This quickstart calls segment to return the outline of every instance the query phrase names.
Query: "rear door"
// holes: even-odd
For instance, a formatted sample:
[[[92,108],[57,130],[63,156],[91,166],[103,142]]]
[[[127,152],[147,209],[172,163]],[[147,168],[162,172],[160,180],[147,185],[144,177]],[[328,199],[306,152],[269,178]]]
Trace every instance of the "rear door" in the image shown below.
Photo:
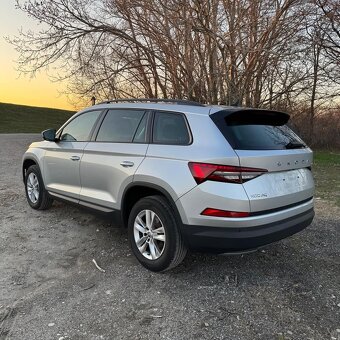
[[[80,167],[81,186],[80,199],[80,203],[97,208],[110,209],[120,209],[118,200],[122,194],[122,190],[133,180],[133,176],[136,170],[145,157],[148,145],[147,140],[147,131],[148,127],[149,113],[144,110],[138,109],[112,109],[107,112],[102,121],[93,139],[85,147]]]
[[[311,199],[314,191],[314,184],[311,170],[312,152],[298,136],[286,125],[290,116],[284,113],[262,110],[242,110],[231,113],[218,112],[213,119],[217,126],[234,149],[239,158],[240,167],[256,168],[264,170],[260,176],[244,181],[243,186],[249,198],[251,212],[275,209],[300,203]]]

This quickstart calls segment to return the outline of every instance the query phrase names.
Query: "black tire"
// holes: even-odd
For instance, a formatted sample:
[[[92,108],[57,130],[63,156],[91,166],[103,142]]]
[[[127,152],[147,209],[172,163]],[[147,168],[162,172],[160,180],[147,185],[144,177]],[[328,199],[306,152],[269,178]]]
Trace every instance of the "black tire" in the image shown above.
[[[33,209],[45,210],[51,207],[53,200],[45,189],[40,170],[38,165],[31,165],[26,172],[25,177],[25,187],[26,197],[29,204]],[[38,181],[38,191],[39,193],[38,198],[35,203],[32,200],[29,195],[27,182],[29,179],[30,174],[34,174],[36,177]]]
[[[180,264],[185,257],[187,250],[184,243],[177,224],[175,214],[167,200],[162,196],[148,196],[140,200],[135,204],[130,213],[128,223],[128,236],[131,249],[138,260],[145,268],[155,272],[165,271],[173,268]],[[148,259],[141,253],[136,244],[134,233],[134,223],[136,218],[139,213],[143,212],[143,210],[150,210],[155,213],[163,225],[165,237],[165,242],[163,251],[158,259]]]

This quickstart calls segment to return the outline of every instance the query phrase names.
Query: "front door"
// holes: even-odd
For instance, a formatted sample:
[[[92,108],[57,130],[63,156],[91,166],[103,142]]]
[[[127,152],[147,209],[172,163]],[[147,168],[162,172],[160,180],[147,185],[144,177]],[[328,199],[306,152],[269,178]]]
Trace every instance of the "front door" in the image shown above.
[[[78,202],[81,185],[79,172],[80,168],[80,162],[83,155],[83,151],[89,140],[95,124],[101,112],[102,111],[88,111],[77,116],[66,125],[62,129],[59,134],[59,140],[55,142],[50,142],[46,149],[43,159],[44,172],[44,182],[47,190],[54,195],[61,196],[74,201]]]

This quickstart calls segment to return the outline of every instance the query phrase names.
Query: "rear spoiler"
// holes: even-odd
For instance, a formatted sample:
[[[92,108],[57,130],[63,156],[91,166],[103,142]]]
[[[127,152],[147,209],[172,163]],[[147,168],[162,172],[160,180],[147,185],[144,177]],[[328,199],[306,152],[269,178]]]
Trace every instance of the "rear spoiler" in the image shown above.
[[[233,108],[229,109],[225,109],[214,113],[210,116],[214,122],[223,120],[229,125],[264,125],[281,126],[287,123],[290,119],[290,115],[286,113],[282,112],[262,109],[240,108]]]

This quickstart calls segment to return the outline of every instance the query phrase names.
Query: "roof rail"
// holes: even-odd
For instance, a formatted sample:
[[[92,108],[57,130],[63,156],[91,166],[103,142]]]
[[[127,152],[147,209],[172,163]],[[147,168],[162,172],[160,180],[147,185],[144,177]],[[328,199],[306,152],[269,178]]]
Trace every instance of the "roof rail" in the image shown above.
[[[170,103],[179,105],[183,105],[202,106],[206,106],[202,104],[194,101],[183,100],[171,99],[159,99],[151,98],[149,99],[145,98],[137,99],[130,98],[128,99],[115,99],[104,101],[96,105],[103,104],[115,103],[124,102],[132,102],[130,103],[141,102],[160,103]]]

